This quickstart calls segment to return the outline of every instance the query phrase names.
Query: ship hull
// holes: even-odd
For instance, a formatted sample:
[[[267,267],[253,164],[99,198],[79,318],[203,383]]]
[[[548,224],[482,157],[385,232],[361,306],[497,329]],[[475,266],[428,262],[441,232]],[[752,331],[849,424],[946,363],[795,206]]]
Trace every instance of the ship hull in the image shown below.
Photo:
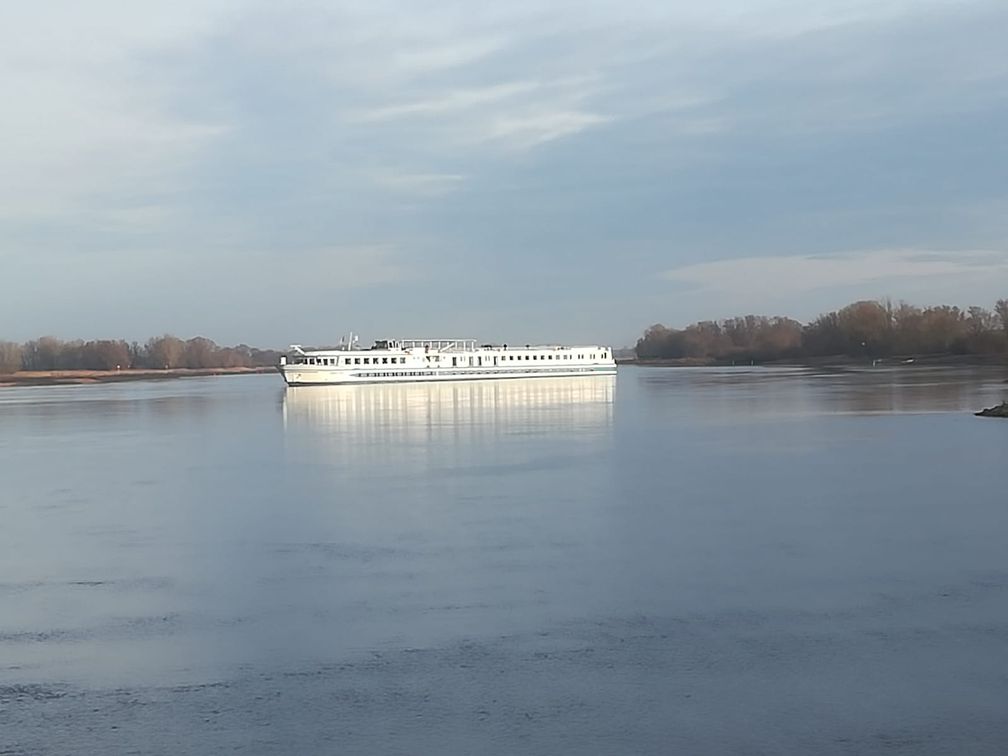
[[[598,375],[616,375],[616,365],[600,365],[564,368],[546,368],[523,370],[490,367],[470,369],[469,368],[389,371],[360,371],[326,368],[312,370],[299,366],[281,366],[280,371],[287,385],[294,386],[436,382],[453,381],[519,379],[593,376]]]

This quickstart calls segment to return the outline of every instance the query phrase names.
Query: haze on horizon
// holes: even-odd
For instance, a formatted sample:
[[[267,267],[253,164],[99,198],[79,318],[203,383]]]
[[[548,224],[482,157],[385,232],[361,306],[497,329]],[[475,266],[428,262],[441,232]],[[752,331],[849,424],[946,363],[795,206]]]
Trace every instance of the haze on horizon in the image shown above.
[[[808,319],[859,298],[990,306],[1008,293],[1008,149],[1008,57],[1003,53],[1008,4],[987,1],[899,0],[885,3],[776,0],[669,3],[516,2],[483,9],[464,3],[285,3],[190,0],[152,4],[98,0],[8,5],[0,14],[0,89],[7,95],[0,125],[0,340],[40,337],[141,339],[164,332],[265,346],[329,342],[351,329],[366,337],[464,336],[488,340],[632,343],[651,322],[673,325],[752,312]]]

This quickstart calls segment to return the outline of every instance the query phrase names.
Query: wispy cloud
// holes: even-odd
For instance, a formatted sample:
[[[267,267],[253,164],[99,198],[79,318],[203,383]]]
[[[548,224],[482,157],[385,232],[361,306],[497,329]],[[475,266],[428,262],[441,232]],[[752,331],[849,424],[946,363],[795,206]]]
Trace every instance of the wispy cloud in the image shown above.
[[[458,39],[445,42],[430,41],[412,46],[404,46],[393,52],[387,62],[391,67],[413,77],[449,70],[476,63],[507,47],[507,40],[499,35]]]
[[[613,121],[613,117],[585,111],[547,109],[522,115],[502,115],[491,119],[481,137],[484,141],[501,141],[519,148],[531,148],[560,138],[578,133],[590,127]]]
[[[1008,250],[963,250],[955,251],[894,249],[850,252],[824,255],[786,256],[764,256],[703,262],[680,266],[661,272],[660,277],[715,296],[731,296],[769,290],[777,294],[805,293],[817,290],[856,286],[875,287],[879,284],[902,284],[915,279],[983,278],[1008,275]]]
[[[279,261],[271,251],[265,251],[257,254],[262,263],[273,268],[278,275],[288,271],[295,286],[312,291],[355,289],[400,283],[415,278],[416,273],[403,258],[402,250],[391,244],[364,244],[360,245],[343,245],[313,248],[294,252],[288,256],[289,265]]]
[[[372,181],[379,187],[399,193],[422,197],[432,197],[445,195],[458,189],[465,180],[465,176],[460,174],[442,173],[405,173],[388,171],[375,173],[372,177]]]
[[[370,108],[359,112],[349,114],[349,120],[367,123],[392,120],[411,116],[428,117],[454,113],[496,103],[537,90],[541,85],[534,81],[519,81],[455,90],[422,99]]]
[[[615,120],[613,116],[599,112],[588,104],[599,88],[598,82],[590,77],[566,77],[550,80],[518,80],[437,92],[423,98],[375,105],[348,113],[347,122],[364,124],[403,121],[427,130],[436,141],[460,147],[488,145],[524,150]]]

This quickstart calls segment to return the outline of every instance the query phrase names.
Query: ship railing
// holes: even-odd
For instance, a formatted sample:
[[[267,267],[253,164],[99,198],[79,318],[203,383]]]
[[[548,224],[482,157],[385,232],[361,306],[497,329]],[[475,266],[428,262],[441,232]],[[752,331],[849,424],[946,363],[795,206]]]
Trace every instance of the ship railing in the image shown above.
[[[474,351],[476,348],[476,339],[403,339],[398,341],[404,349],[413,349],[420,348],[435,351]]]

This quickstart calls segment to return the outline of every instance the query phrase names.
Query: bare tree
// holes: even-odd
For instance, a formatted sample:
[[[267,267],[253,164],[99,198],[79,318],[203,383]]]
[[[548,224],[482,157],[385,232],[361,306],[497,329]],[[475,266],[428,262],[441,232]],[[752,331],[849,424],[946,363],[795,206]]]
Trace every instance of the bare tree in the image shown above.
[[[16,343],[4,341],[0,341],[0,373],[11,373],[16,372],[22,368],[22,346]]]
[[[184,366],[188,368],[208,368],[217,367],[215,359],[218,348],[213,341],[204,337],[195,337],[185,342],[183,361]]]
[[[130,367],[130,352],[129,345],[123,340],[101,340],[88,342],[83,347],[82,363],[79,367],[92,370],[116,370]]]
[[[845,355],[859,357],[881,357],[893,354],[937,354],[946,353],[983,354],[1008,349],[1008,300],[1000,300],[993,313],[981,307],[971,307],[965,312],[954,306],[942,305],[922,309],[903,302],[896,306],[886,300],[856,302],[837,311],[823,314],[804,327],[790,319],[748,315],[725,320],[696,323],[678,331],[661,325],[650,326],[637,343],[636,352],[641,359],[694,357],[722,361],[741,359],[770,360],[784,357]]]
[[[1008,299],[999,299],[995,306],[995,312],[998,317],[1006,339],[1008,341]]]
[[[149,339],[145,345],[146,361],[150,368],[159,369],[168,369],[181,367],[185,350],[185,343],[173,335],[166,335]]]
[[[46,336],[23,344],[23,364],[25,369],[39,371],[54,370],[60,367],[64,345],[60,340],[50,336]]]

